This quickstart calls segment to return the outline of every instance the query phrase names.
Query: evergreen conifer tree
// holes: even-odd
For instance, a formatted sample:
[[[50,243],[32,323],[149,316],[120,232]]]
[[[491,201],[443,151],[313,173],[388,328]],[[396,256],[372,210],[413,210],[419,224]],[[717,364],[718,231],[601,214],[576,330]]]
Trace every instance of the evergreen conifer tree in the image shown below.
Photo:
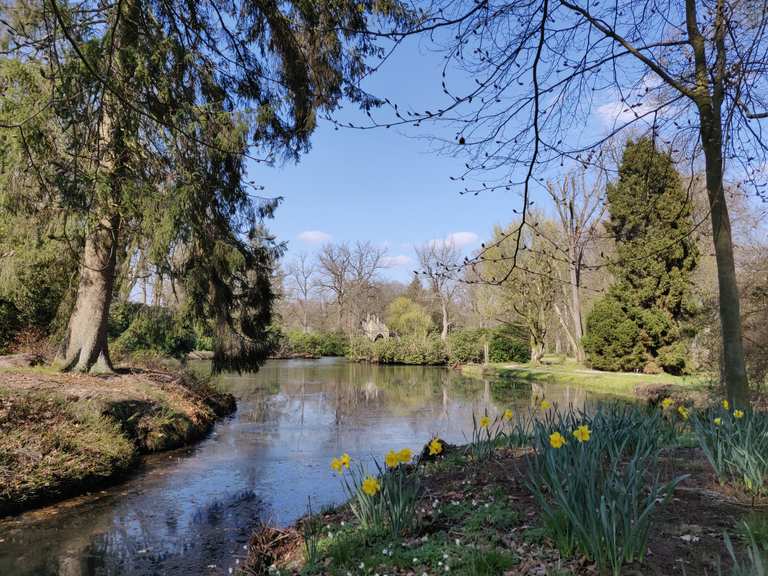
[[[587,320],[587,333],[584,343],[591,365],[597,369],[653,372],[661,369],[676,374],[686,371],[685,319],[693,311],[691,275],[697,264],[698,252],[695,242],[691,200],[669,154],[658,150],[652,140],[647,138],[628,142],[624,151],[618,180],[607,187],[609,218],[607,228],[616,242],[616,256],[611,268],[614,280],[605,297],[596,303]]]

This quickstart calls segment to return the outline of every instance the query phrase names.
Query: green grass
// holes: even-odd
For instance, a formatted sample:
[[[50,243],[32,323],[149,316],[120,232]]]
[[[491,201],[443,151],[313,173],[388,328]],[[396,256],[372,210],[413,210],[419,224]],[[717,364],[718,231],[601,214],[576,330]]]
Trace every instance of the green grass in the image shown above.
[[[452,532],[451,536],[442,531],[408,544],[390,539],[382,533],[367,532],[351,526],[329,532],[333,535],[321,539],[318,546],[320,557],[327,560],[318,566],[305,566],[304,574],[325,574],[336,575],[377,573],[382,574],[395,571],[412,571],[418,575],[424,572],[457,574],[463,576],[496,576],[518,564],[520,559],[512,553],[497,547],[491,548],[463,541],[462,527]]]
[[[707,375],[676,376],[667,374],[618,373],[592,370],[571,359],[565,359],[553,356],[547,356],[542,365],[499,363],[484,365],[466,365],[461,368],[464,375],[476,377],[497,377],[502,379],[576,386],[595,392],[627,397],[635,397],[636,386],[652,386],[667,385],[687,391],[700,391],[705,389],[711,380]]]

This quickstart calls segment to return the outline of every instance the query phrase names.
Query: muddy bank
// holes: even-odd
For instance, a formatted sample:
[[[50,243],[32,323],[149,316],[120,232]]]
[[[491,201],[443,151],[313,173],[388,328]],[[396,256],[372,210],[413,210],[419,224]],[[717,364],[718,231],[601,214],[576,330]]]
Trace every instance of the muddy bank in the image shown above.
[[[96,376],[58,373],[39,368],[11,368],[0,370],[0,516],[12,514],[71,496],[81,494],[115,480],[140,464],[140,455],[180,447],[204,437],[216,420],[236,410],[232,395],[219,392],[205,382],[188,374],[133,369],[113,376]]]

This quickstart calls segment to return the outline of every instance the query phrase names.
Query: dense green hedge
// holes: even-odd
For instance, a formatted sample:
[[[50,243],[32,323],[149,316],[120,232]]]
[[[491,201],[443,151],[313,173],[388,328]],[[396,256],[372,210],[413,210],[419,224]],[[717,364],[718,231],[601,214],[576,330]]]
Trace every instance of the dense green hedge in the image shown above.
[[[455,364],[478,363],[484,361],[484,347],[486,340],[489,345],[489,362],[526,362],[530,360],[530,349],[525,338],[515,328],[499,327],[490,329],[467,329],[453,332],[444,344],[436,334],[425,335],[411,335],[398,338],[382,339],[374,342],[362,337],[353,339],[350,343],[348,356],[353,360],[383,363],[412,364]]]
[[[484,361],[484,345],[487,340],[489,347],[489,362],[528,362],[530,358],[530,347],[528,341],[519,329],[505,326],[487,329],[468,329],[456,331],[449,335],[447,346],[448,358],[449,363],[454,364],[479,363]]]
[[[379,339],[375,343],[364,337],[353,338],[350,342],[348,356],[351,360],[388,364],[442,365],[447,362],[446,348],[438,335],[432,334],[430,335],[409,335],[398,338]]]
[[[311,357],[334,356],[346,356],[349,342],[347,338],[344,334],[332,332],[306,333],[299,331],[289,331],[289,332],[281,334],[280,339],[279,351],[281,356],[302,356]]]

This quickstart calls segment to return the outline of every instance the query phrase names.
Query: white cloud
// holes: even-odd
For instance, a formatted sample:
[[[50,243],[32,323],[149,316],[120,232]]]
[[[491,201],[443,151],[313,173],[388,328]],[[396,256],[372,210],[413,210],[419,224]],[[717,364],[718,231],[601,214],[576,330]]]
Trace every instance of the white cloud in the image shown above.
[[[398,255],[394,256],[386,256],[382,259],[382,263],[385,267],[392,268],[408,266],[413,262],[412,258],[406,255]]]
[[[602,105],[597,108],[596,112],[604,125],[610,127],[623,125],[643,117],[655,108],[647,104],[642,104],[633,107],[619,100],[616,100]]]
[[[298,236],[298,239],[304,242],[313,244],[326,242],[330,241],[332,237],[330,234],[317,230],[309,230],[301,232]]]
[[[662,84],[661,79],[654,74],[647,74],[636,88],[626,90],[623,94],[624,98],[622,102],[620,91],[614,91],[611,100],[598,107],[595,112],[604,126],[613,128],[618,127],[641,118],[647,123],[652,121],[651,113],[662,108],[661,95],[658,90]]]
[[[448,234],[444,239],[434,239],[430,241],[430,244],[435,245],[451,245],[459,249],[469,246],[478,242],[479,236],[473,232],[461,231],[463,232],[456,232]]]

